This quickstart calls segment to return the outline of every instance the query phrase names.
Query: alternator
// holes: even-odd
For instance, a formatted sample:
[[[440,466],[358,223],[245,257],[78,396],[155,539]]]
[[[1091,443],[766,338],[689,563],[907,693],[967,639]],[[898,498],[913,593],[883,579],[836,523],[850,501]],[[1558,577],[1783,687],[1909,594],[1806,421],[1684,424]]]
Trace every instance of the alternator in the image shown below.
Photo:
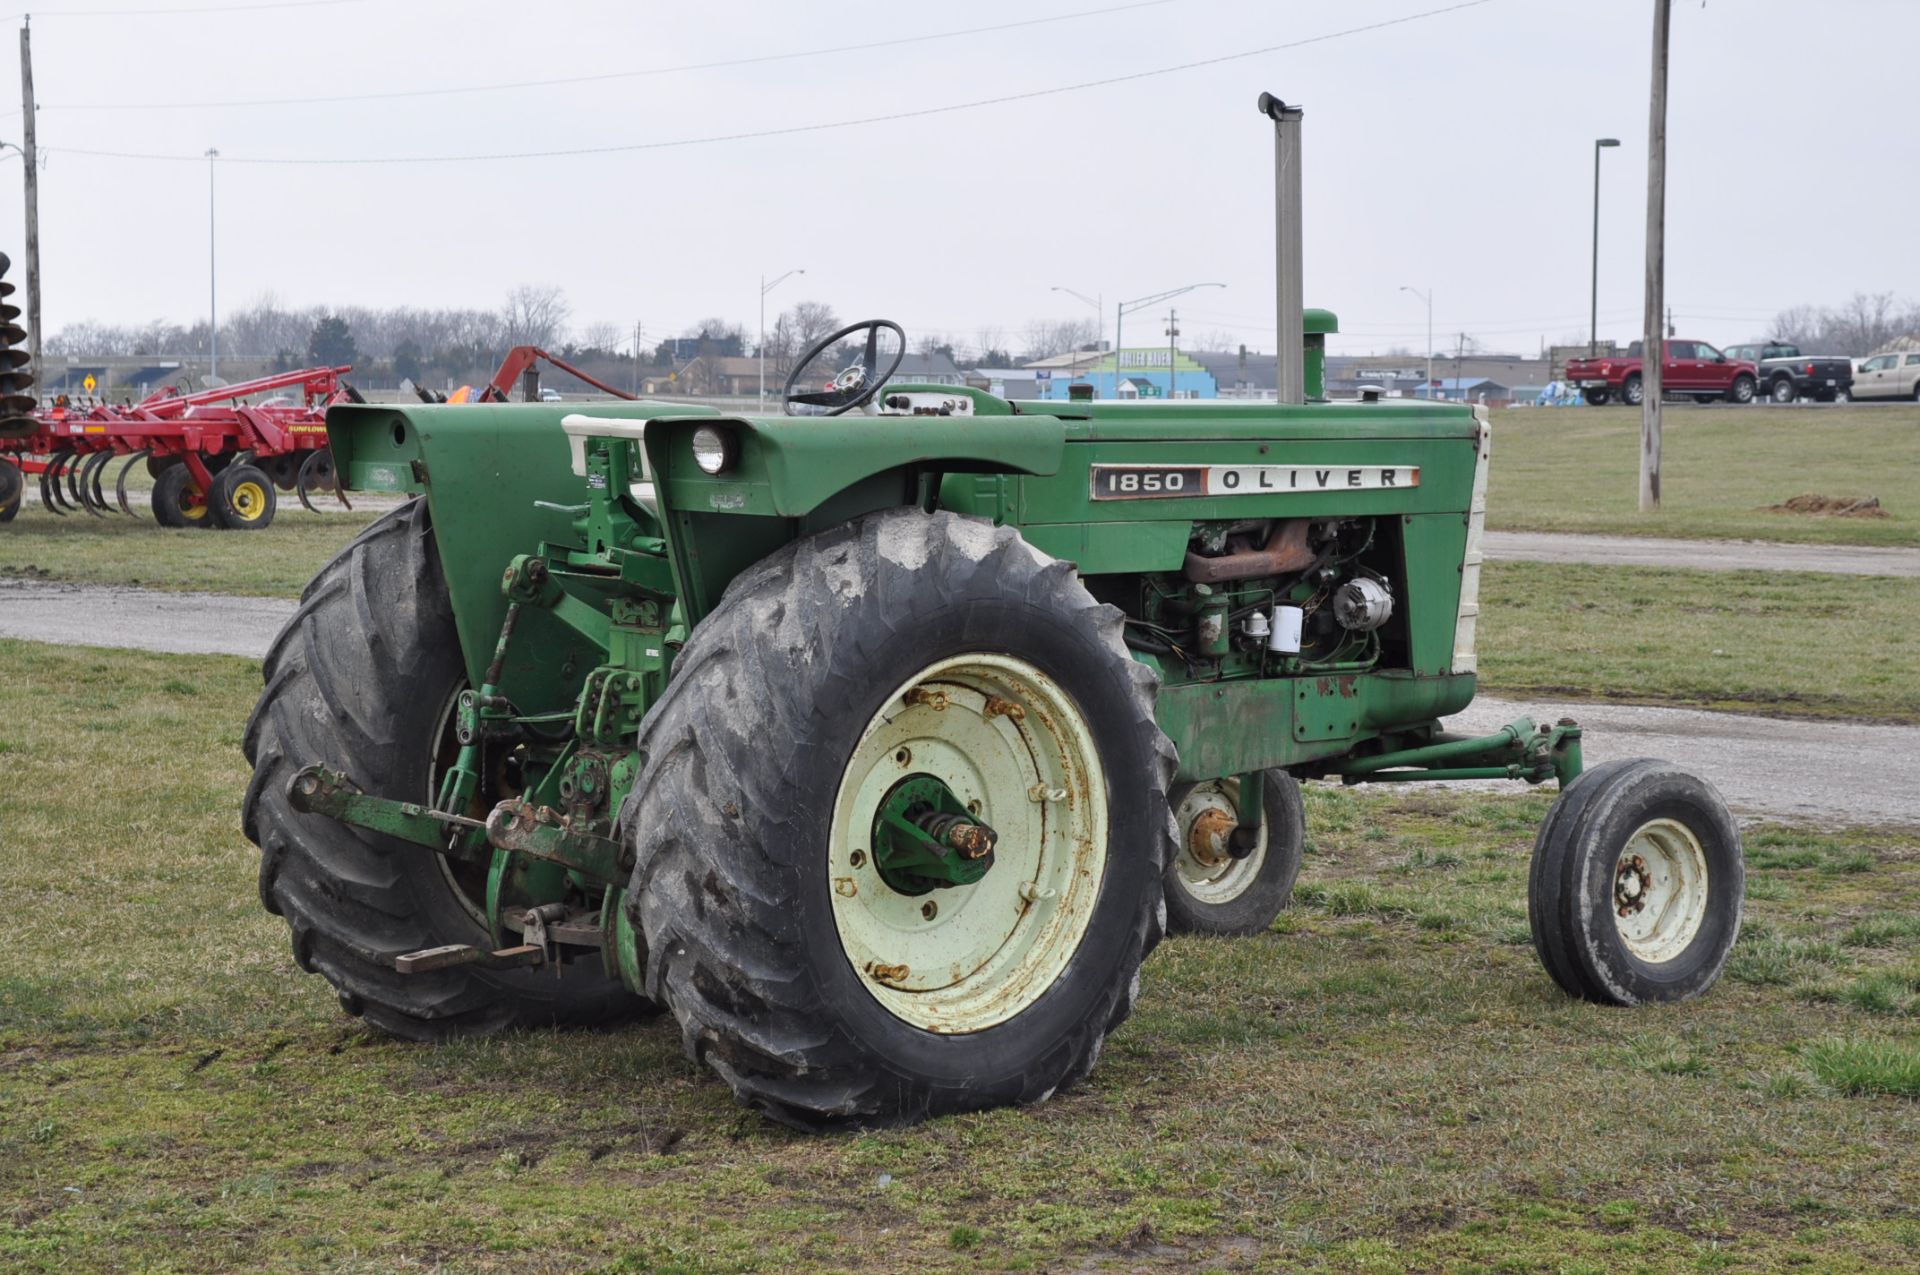
[[[1335,619],[1345,629],[1358,632],[1371,631],[1386,623],[1392,613],[1392,595],[1385,585],[1369,577],[1355,577],[1342,584],[1334,593],[1332,603]]]

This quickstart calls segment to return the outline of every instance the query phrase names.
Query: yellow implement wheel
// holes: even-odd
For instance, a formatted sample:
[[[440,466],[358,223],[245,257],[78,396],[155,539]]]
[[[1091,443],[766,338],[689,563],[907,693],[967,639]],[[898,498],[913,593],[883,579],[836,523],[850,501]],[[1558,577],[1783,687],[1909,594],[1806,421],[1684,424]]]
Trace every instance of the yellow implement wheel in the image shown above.
[[[211,502],[219,526],[236,530],[255,530],[269,525],[275,513],[276,499],[273,484],[263,470],[250,463],[237,463],[227,467],[215,479]]]

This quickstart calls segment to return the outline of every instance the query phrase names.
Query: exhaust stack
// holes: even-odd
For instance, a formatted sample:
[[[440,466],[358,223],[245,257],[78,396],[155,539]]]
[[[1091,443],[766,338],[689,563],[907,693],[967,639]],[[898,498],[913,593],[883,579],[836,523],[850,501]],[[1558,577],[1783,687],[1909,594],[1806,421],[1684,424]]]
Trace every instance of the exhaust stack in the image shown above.
[[[1257,102],[1259,111],[1274,121],[1275,137],[1277,348],[1276,352],[1276,380],[1279,402],[1290,404],[1305,403],[1304,353],[1302,188],[1300,166],[1302,109],[1263,91]]]

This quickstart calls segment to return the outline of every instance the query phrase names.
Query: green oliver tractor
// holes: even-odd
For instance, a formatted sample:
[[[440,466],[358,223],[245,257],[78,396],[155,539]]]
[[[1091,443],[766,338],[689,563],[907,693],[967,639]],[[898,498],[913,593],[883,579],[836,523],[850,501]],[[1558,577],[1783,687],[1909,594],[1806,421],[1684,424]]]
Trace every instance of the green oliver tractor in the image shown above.
[[[1260,934],[1287,902],[1303,850],[1302,781],[1557,780],[1563,792],[1538,835],[1528,893],[1535,946],[1549,974],[1570,995],[1621,1005],[1693,996],[1715,981],[1738,931],[1743,873],[1738,828],[1710,785],[1660,761],[1615,761],[1583,773],[1578,727],[1521,720],[1479,738],[1441,729],[1475,693],[1475,630],[1490,433],[1483,410],[1435,403],[1009,402],[970,388],[889,383],[905,339],[878,320],[832,334],[794,367],[783,416],[746,418],[675,404],[335,406],[327,430],[347,487],[418,496],[373,525],[318,575],[264,663],[265,690],[247,729],[246,833],[262,848],[261,898],[288,922],[298,963],[331,981],[347,1011],[413,1040],[671,1012],[690,1054],[768,1116],[805,1127],[883,1124],[1044,1098],[1084,1077],[1135,1002],[1141,965],[1165,932]]]

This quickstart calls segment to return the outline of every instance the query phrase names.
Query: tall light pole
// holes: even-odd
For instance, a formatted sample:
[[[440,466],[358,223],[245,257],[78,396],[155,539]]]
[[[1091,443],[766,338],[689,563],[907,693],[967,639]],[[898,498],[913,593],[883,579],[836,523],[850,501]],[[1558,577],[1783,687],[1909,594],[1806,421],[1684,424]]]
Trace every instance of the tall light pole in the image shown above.
[[[1114,393],[1117,398],[1121,356],[1123,348],[1122,335],[1124,316],[1200,288],[1225,288],[1225,283],[1194,283],[1129,301],[1121,301],[1116,304],[1116,337],[1114,345],[1115,363],[1114,378]]]
[[[1601,138],[1595,140],[1594,161],[1594,199],[1590,325],[1590,358],[1597,355],[1597,298],[1598,250],[1600,219],[1600,200],[1599,196],[1601,168],[1600,164],[1602,148],[1617,148],[1620,144],[1616,138]]]
[[[1403,284],[1398,290],[1411,293],[1425,302],[1427,311],[1427,384],[1425,397],[1431,399],[1433,395],[1433,349],[1432,290],[1423,291]]]
[[[209,272],[210,360],[209,381],[217,379],[217,312],[215,212],[214,162],[221,152],[214,148],[207,148],[205,155],[209,162]]]
[[[1094,308],[1096,315],[1096,352],[1102,342],[1104,335],[1104,306],[1103,293],[1096,298],[1090,298],[1074,289],[1056,285],[1049,290],[1056,292],[1063,292],[1078,299]],[[1075,364],[1069,368],[1070,375],[1077,367],[1077,359]],[[1097,355],[1093,366],[1097,366]]]
[[[765,409],[765,296],[787,278],[795,274],[805,274],[804,268],[786,271],[769,282],[764,274],[761,276],[760,289],[759,324],[759,375],[758,410],[763,414]]]

